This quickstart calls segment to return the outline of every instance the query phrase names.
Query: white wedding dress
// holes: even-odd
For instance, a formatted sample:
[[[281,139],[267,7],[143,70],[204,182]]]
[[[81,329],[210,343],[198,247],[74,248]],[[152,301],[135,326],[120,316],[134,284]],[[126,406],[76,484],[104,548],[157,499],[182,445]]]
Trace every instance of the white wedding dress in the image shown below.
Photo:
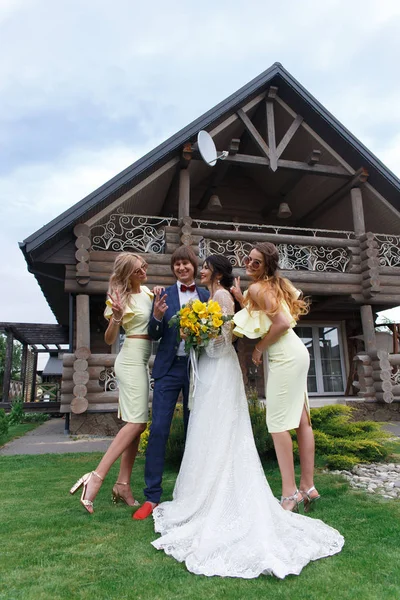
[[[155,530],[162,535],[152,543],[155,548],[163,550],[180,562],[185,562],[187,569],[193,573],[214,576],[249,578],[270,574],[283,578],[290,574],[298,574],[308,562],[339,553],[345,541],[340,533],[319,520],[285,511],[273,495],[267,481],[255,446],[241,371],[232,342],[231,326],[229,322],[223,326],[223,336],[212,341],[199,361],[199,374],[190,419],[184,456],[171,501],[161,503],[153,512]],[[230,293],[222,289],[213,296],[226,314],[233,314],[233,302]]]

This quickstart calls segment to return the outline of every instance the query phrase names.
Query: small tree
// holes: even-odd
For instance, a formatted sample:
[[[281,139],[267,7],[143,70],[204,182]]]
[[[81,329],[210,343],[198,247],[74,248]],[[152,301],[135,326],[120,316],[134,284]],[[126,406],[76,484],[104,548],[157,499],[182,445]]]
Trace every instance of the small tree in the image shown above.
[[[11,374],[11,379],[18,379],[20,378],[22,363],[22,345],[18,341],[14,340],[13,343],[12,369]],[[7,336],[3,334],[0,334],[0,389],[2,389],[4,377],[4,373],[6,353],[7,341]]]

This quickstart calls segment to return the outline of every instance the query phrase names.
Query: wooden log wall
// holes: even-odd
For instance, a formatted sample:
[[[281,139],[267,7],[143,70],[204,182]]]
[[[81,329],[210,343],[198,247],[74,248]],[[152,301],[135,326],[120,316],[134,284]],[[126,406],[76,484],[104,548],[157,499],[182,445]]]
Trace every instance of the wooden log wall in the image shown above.
[[[100,375],[107,368],[113,368],[116,358],[116,354],[91,354],[88,348],[80,348],[73,354],[64,354],[61,390],[61,401],[60,412],[71,412],[75,414],[80,414],[87,411],[116,411],[118,406],[118,390],[106,391],[100,382]],[[154,361],[153,356],[148,363],[151,371]],[[150,391],[149,402],[153,398]]]
[[[365,353],[360,353],[354,358],[357,362],[357,368],[358,380],[352,383],[358,390],[358,396],[371,401],[375,399],[387,403],[393,402],[394,396],[391,378],[392,370],[391,357],[385,350],[379,350],[375,352]]]

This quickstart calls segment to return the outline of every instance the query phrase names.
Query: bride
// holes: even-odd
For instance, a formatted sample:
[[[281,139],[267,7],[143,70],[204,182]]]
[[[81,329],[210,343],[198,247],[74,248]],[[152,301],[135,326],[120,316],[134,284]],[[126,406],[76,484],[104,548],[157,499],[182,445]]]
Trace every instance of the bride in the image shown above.
[[[272,574],[279,578],[292,574],[299,574],[306,563],[341,552],[344,541],[340,533],[322,522],[283,509],[273,495],[267,481],[255,446],[240,366],[232,342],[232,326],[229,321],[223,325],[222,335],[211,342],[199,361],[198,379],[189,424],[184,456],[171,501],[161,503],[153,512],[156,532],[162,535],[151,544],[186,565],[189,572],[211,576],[254,578],[262,574]],[[208,287],[211,297],[219,303],[225,315],[234,314],[234,302],[229,290],[233,283],[232,266],[224,256],[211,255],[205,261],[201,270],[201,282]]]

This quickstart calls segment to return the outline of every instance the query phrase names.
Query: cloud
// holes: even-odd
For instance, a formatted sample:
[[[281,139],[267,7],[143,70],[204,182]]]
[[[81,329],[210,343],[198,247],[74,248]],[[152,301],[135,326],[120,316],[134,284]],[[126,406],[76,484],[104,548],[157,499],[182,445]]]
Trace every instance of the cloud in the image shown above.
[[[52,317],[36,283],[28,273],[17,243],[91,192],[159,143],[245,84],[278,60],[353,133],[399,176],[400,153],[400,81],[397,77],[397,58],[400,54],[400,3],[396,0],[363,0],[289,1],[276,4],[270,0],[226,0],[168,5],[161,0],[146,3],[127,0],[58,0],[0,0],[0,148],[0,209],[3,223],[0,250],[8,263],[0,265],[0,275],[9,292],[20,291],[0,300],[0,313],[16,320]]]

